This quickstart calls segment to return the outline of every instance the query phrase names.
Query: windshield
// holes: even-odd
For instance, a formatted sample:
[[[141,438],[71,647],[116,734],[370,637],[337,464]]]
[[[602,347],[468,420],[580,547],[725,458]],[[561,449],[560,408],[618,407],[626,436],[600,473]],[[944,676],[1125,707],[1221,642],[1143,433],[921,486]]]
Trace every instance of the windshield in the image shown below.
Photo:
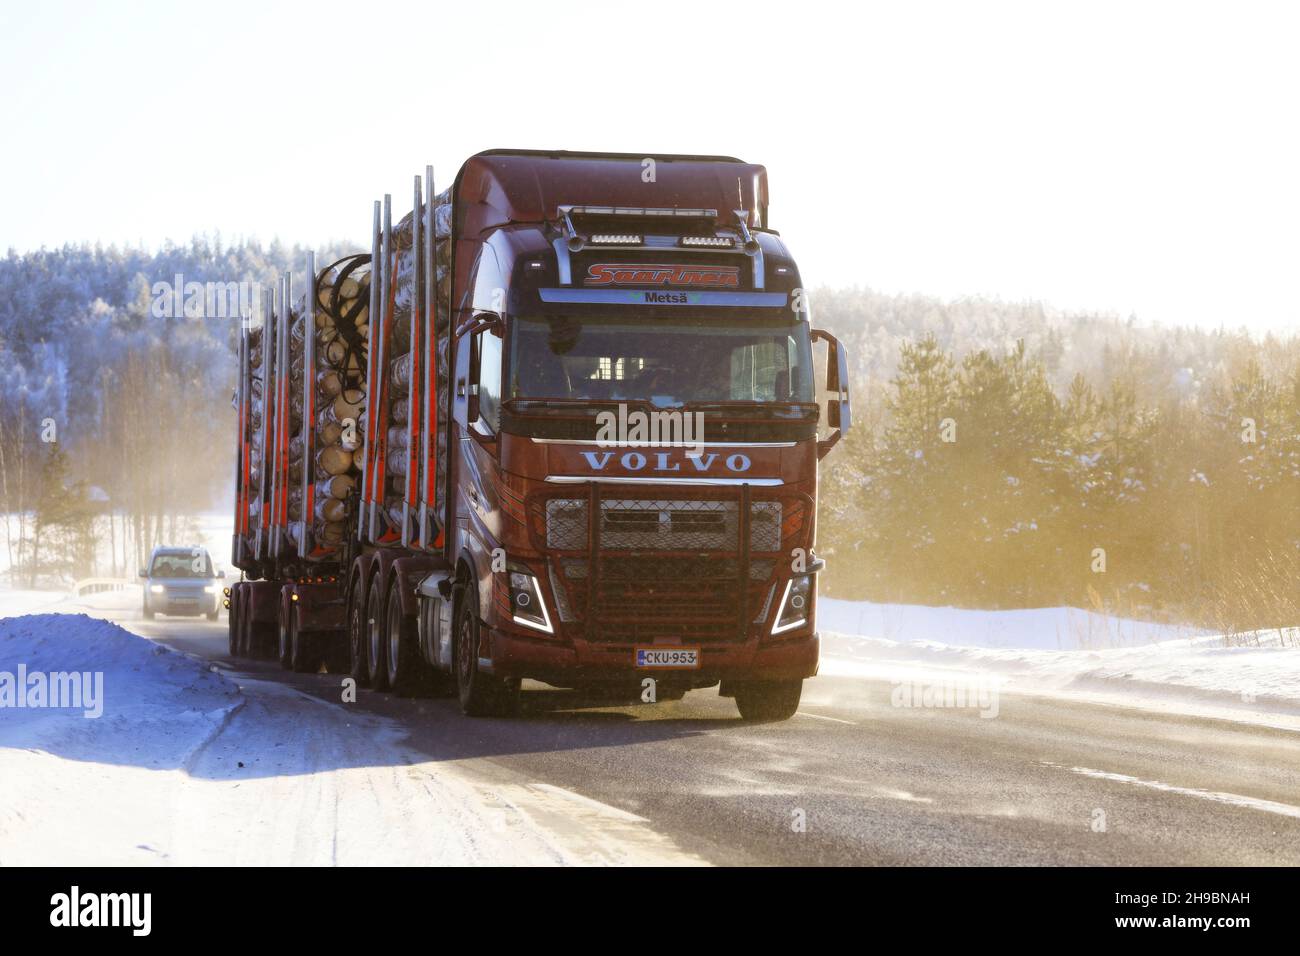
[[[814,401],[810,334],[806,323],[780,318],[746,316],[734,319],[677,317],[635,320],[592,316],[553,316],[513,319],[506,398],[610,401],[647,400],[661,406],[716,402],[810,403]]]
[[[150,572],[150,577],[169,578],[209,578],[213,576],[210,560],[206,552],[193,553],[192,552],[158,554],[154,557]]]

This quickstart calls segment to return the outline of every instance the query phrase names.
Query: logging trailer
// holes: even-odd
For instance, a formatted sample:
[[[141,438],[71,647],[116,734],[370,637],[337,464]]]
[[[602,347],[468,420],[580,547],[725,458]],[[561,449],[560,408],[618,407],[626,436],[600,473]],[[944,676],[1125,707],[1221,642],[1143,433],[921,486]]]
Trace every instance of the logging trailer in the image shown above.
[[[817,674],[815,523],[819,462],[851,424],[846,352],[833,336],[813,328],[797,267],[779,234],[769,228],[766,170],[728,157],[491,150],[468,159],[447,191],[436,195],[431,167],[414,180],[412,212],[394,226],[390,196],[374,204],[370,252],[321,267],[309,254],[302,280],[286,273],[265,297],[262,321],[245,322],[241,333],[233,564],[243,576],[226,590],[232,655],[275,654],[289,669],[342,671],[375,690],[454,692],[467,715],[513,714],[524,678],[578,690],[616,689],[659,702],[716,684],[746,719],[786,719],[797,709],[803,680]],[[813,363],[825,342],[822,421]]]

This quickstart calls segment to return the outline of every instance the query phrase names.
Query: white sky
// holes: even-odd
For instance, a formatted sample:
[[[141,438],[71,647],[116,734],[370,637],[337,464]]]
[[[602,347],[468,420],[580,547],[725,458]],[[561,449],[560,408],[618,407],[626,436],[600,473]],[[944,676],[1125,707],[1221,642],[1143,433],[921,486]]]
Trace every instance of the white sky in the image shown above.
[[[1300,330],[1295,280],[1300,256],[1300,5],[1249,3],[838,3],[790,2],[589,3],[465,1],[449,14],[428,3],[89,3],[0,1],[6,56],[0,60],[0,248],[28,249],[84,240],[148,245],[205,232],[309,242],[366,235],[371,199],[388,190],[408,206],[412,175],[433,161],[441,187],[471,152],[499,146],[732,154],[770,169],[772,223],[790,242],[808,285],[860,283],[885,291],[1040,299],[1061,307],[1112,310],[1157,322]]]

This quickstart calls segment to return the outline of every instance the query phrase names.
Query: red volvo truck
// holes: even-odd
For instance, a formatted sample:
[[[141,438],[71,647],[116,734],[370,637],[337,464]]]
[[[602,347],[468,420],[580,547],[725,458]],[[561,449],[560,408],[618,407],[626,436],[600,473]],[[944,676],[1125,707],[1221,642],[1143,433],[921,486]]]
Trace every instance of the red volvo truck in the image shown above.
[[[415,179],[412,212],[394,227],[389,197],[374,206],[371,252],[319,270],[310,261],[300,304],[286,275],[241,339],[234,563],[246,577],[229,589],[231,653],[275,647],[284,666],[314,670],[324,661],[372,688],[401,690],[431,683],[453,688],[468,715],[510,714],[524,678],[568,688],[627,687],[659,701],[718,684],[746,719],[785,719],[797,709],[803,680],[818,672],[815,530],[818,463],[851,424],[846,352],[833,337],[812,327],[796,263],[768,221],[767,171],[732,158],[493,150],[469,158],[448,191],[435,196],[431,169]],[[319,522],[322,459],[311,451],[340,423],[357,431],[350,491],[327,525]],[[317,407],[329,396],[315,387],[320,344],[309,332],[324,322],[348,348],[343,412],[357,407],[356,421]],[[813,369],[816,342],[827,345],[821,389]]]

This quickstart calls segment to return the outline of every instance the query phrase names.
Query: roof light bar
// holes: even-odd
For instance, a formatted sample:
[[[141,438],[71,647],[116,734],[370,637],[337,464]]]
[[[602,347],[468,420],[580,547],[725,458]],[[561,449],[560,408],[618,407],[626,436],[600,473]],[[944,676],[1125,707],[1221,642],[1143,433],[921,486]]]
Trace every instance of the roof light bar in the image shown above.
[[[684,236],[679,239],[679,244],[683,247],[735,248],[735,240],[729,237],[707,236]]]
[[[632,216],[639,217],[704,218],[717,219],[717,209],[665,207],[618,207],[581,205],[566,208],[569,215],[592,216]]]
[[[593,245],[643,245],[643,237],[638,234],[593,234],[586,240]]]

